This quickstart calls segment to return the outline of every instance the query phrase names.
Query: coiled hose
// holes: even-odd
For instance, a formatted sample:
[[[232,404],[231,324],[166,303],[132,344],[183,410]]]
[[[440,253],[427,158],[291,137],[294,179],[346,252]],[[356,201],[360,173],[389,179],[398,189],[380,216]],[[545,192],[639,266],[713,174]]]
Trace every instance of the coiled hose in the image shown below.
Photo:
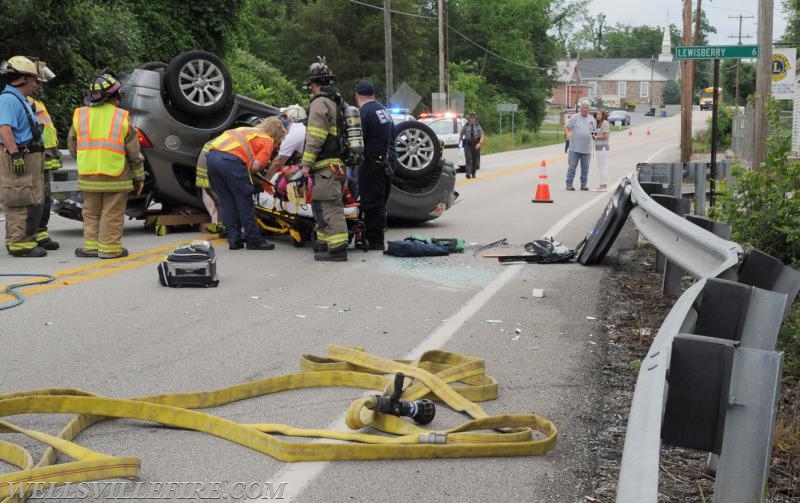
[[[28,277],[43,278],[39,280],[29,281],[25,281],[11,284],[6,287],[0,285],[0,295],[5,294],[13,296],[14,300],[8,302],[0,305],[0,310],[6,310],[17,306],[23,303],[25,299],[24,295],[14,290],[18,288],[40,284],[44,284],[49,283],[55,280],[55,277],[45,274],[28,274],[17,273],[13,274],[0,274],[0,277]]]

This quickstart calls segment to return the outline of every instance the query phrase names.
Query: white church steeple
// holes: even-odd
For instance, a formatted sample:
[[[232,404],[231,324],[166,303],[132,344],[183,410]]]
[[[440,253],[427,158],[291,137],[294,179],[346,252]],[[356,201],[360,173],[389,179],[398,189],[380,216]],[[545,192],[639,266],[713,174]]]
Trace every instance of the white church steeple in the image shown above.
[[[671,62],[673,59],[670,34],[669,27],[669,23],[667,23],[664,30],[663,38],[662,43],[661,52],[658,57],[658,62]]]

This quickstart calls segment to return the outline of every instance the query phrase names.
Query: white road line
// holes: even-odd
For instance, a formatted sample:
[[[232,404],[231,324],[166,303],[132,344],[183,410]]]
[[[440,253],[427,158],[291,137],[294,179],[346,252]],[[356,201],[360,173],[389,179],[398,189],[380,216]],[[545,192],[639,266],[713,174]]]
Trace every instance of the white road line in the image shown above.
[[[402,359],[412,360],[422,355],[425,351],[442,348],[458,330],[464,324],[471,318],[499,291],[518,273],[525,264],[518,264],[509,266],[488,285],[477,293],[452,316],[446,320]],[[330,462],[311,462],[289,463],[266,480],[276,483],[286,482],[284,494],[285,502],[294,501],[316,477],[320,475]],[[598,200],[609,197],[610,193],[601,193],[565,216],[546,232],[543,236],[555,236],[588,208],[595,204]],[[326,428],[333,430],[347,431],[344,414]]]

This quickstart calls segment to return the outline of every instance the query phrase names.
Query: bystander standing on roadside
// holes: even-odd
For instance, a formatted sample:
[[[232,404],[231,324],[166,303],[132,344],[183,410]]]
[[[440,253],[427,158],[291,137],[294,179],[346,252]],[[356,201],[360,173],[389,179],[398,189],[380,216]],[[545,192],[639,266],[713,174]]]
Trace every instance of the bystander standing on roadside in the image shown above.
[[[376,100],[374,85],[366,80],[359,80],[355,87],[355,99],[360,112],[364,143],[364,159],[358,171],[358,184],[361,208],[364,212],[367,242],[369,250],[385,250],[384,231],[386,223],[386,214],[385,205],[391,190],[393,174],[390,162],[390,147],[394,136],[392,116],[381,103]]]
[[[589,114],[590,106],[589,101],[584,99],[580,103],[580,112],[572,116],[567,123],[565,127],[569,130],[570,142],[568,157],[568,167],[566,179],[566,190],[571,191],[575,190],[573,183],[579,161],[581,165],[580,181],[582,191],[588,191],[588,174],[592,153],[592,135],[596,128],[596,120]]]
[[[609,177],[608,168],[608,163],[610,128],[610,124],[608,120],[608,112],[605,110],[599,110],[597,116],[597,129],[594,136],[595,144],[595,149],[598,163],[600,183],[595,191],[603,192],[608,190],[608,181]]]

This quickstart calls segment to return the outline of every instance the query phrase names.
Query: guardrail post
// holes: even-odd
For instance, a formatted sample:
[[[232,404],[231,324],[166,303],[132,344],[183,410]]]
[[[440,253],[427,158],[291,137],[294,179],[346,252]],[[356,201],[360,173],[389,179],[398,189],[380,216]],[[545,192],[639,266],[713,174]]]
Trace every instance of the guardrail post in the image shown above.
[[[707,218],[695,215],[686,215],[685,218],[693,223],[723,239],[730,240],[732,232],[732,227],[728,224],[713,221]]]
[[[706,211],[706,187],[708,174],[710,171],[710,167],[708,163],[695,163],[696,167],[694,173],[695,207],[695,215],[705,215]]]
[[[661,434],[662,440],[667,444],[710,452],[720,453],[722,446],[727,407],[729,385],[735,345],[735,341],[689,334],[677,334],[673,339],[668,378],[669,385]]]
[[[650,182],[640,182],[640,185],[647,195],[656,195],[665,193],[662,183]],[[663,273],[666,259],[664,255],[656,248],[655,272],[659,273]]]
[[[718,502],[747,503],[764,501],[775,421],[783,358],[783,353],[745,348],[738,348],[734,356],[722,446],[717,464],[714,499]]]
[[[681,291],[682,270],[665,258],[663,258],[663,274],[662,293],[666,295],[678,295]],[[657,202],[674,213],[683,216],[689,212],[690,200],[667,195],[656,194],[652,196],[653,200]],[[657,256],[657,270],[659,265]]]
[[[672,195],[675,197],[682,198],[683,176],[683,165],[680,163],[672,163],[670,166],[670,186],[672,190]]]
[[[775,258],[756,249],[752,249],[746,256],[738,273],[738,282],[749,285],[786,294],[787,297],[781,321],[787,316],[794,300],[800,291],[800,272],[784,264]]]

